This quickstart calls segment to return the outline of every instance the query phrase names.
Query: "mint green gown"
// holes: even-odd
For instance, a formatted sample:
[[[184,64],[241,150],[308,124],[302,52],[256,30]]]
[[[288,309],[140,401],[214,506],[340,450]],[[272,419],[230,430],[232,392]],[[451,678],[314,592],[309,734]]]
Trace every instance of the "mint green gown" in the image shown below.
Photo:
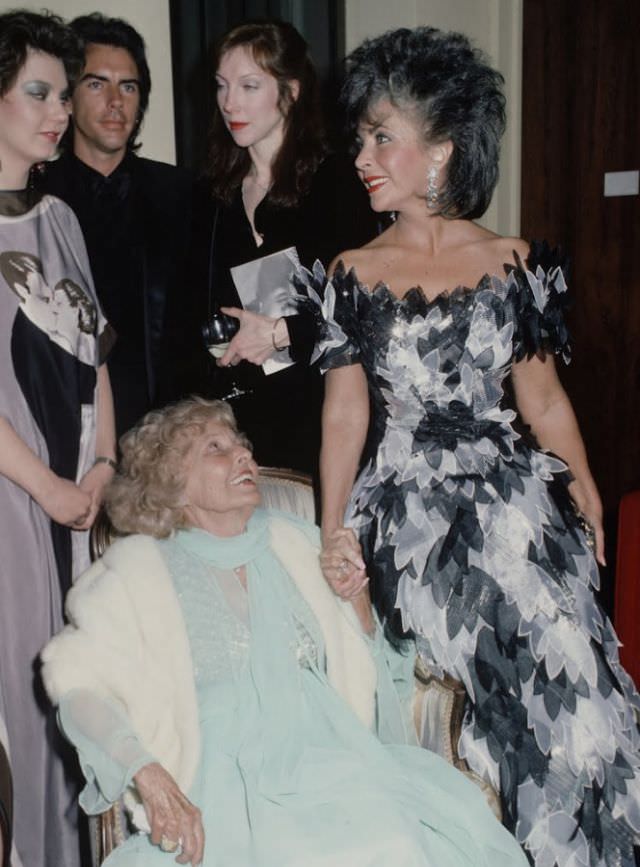
[[[268,548],[268,512],[257,510],[243,536],[221,540],[199,530],[181,531],[159,545],[169,569],[185,619],[195,673],[202,738],[201,766],[188,797],[201,808],[206,840],[203,867],[473,867],[525,867],[527,862],[515,840],[494,818],[477,787],[439,757],[415,746],[406,710],[412,683],[412,654],[395,654],[378,634],[371,644],[378,671],[376,733],[369,731],[331,687],[325,675],[322,636],[310,608]],[[138,769],[151,759],[115,706],[103,706],[112,742],[86,736],[76,711],[86,697],[70,694],[60,704],[61,727],[76,747],[88,782],[80,801],[88,812],[98,812],[119,795]],[[105,867],[170,867],[176,857],[151,844],[146,834],[132,836],[105,861]],[[240,587],[232,568],[247,563],[247,593]],[[317,528],[295,522],[315,539]]]

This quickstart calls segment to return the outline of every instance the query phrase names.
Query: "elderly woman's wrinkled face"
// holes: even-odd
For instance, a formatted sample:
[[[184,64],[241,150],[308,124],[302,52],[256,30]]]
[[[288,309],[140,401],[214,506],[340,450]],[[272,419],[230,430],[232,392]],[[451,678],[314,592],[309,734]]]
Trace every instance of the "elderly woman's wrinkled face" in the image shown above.
[[[257,484],[258,468],[242,438],[222,422],[210,421],[203,432],[196,435],[186,459],[186,483],[183,496],[184,510],[190,524],[215,533],[227,535],[242,531],[245,523],[260,499]]]

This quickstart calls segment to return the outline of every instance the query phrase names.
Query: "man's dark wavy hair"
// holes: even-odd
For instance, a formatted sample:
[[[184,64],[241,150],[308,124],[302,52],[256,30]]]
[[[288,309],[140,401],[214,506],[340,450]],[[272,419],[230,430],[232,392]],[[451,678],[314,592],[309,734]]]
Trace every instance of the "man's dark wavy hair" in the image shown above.
[[[446,181],[441,189],[437,212],[448,218],[478,219],[487,210],[498,178],[500,140],[505,128],[505,100],[502,90],[504,80],[501,74],[489,66],[484,55],[473,47],[466,36],[429,27],[399,29],[365,41],[346,60],[346,75],[341,94],[341,100],[352,135],[380,99],[388,99],[392,105],[411,114],[421,130],[425,145],[451,140],[454,148],[447,165]]]
[[[213,68],[217,70],[221,57],[227,52],[241,46],[250,50],[257,65],[276,79],[279,93],[279,106],[285,118],[284,140],[272,167],[273,182],[268,199],[275,204],[287,207],[296,205],[309,188],[314,174],[326,151],[317,76],[308,51],[307,43],[293,25],[286,22],[271,20],[245,23],[234,28],[223,37],[216,47]],[[225,124],[223,116],[216,102],[211,124],[208,159],[205,174],[210,178],[213,195],[228,204],[250,168],[251,162],[247,149],[239,147],[235,144]],[[293,99],[290,83],[294,79],[300,84],[297,99]]]
[[[85,49],[87,45],[92,44],[107,45],[127,50],[132,57],[138,70],[140,101],[137,120],[128,143],[130,149],[137,149],[136,139],[145,114],[148,107],[151,88],[151,77],[146,55],[146,47],[143,37],[127,22],[122,19],[107,17],[97,12],[77,17],[69,25],[80,39]]]
[[[59,16],[49,13],[40,14],[24,10],[15,10],[0,15],[0,97],[4,96],[11,88],[26,60],[29,49],[55,57],[63,63],[68,80],[72,86],[82,68],[82,49],[76,36]]]

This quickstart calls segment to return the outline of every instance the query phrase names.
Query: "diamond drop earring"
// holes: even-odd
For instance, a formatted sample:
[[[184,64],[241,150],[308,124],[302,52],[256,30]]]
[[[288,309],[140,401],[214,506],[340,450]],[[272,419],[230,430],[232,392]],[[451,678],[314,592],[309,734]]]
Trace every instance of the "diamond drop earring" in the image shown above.
[[[438,180],[439,170],[434,164],[429,170],[427,174],[427,182],[426,199],[428,208],[432,209],[436,207],[439,199]]]

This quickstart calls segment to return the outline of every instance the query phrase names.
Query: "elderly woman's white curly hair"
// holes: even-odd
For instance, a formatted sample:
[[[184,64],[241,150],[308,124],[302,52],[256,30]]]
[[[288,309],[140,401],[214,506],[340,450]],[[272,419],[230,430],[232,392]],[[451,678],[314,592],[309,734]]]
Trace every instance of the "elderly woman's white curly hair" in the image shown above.
[[[120,440],[122,456],[118,471],[105,493],[105,508],[113,526],[119,534],[139,533],[165,539],[176,529],[188,526],[180,501],[185,487],[185,460],[191,449],[195,438],[203,433],[208,423],[213,421],[225,425],[247,445],[246,439],[239,433],[234,415],[228,404],[223,401],[192,397],[148,414]]]

